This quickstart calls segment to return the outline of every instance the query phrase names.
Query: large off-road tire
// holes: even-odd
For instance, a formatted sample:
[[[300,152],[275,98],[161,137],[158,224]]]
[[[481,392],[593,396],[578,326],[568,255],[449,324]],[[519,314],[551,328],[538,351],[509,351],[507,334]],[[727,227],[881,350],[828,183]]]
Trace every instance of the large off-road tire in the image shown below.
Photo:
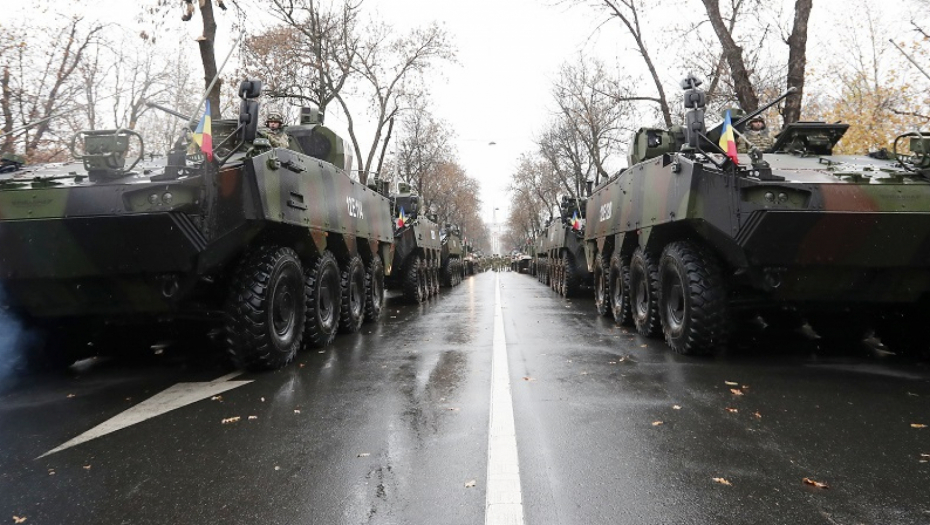
[[[613,254],[610,261],[608,275],[608,290],[610,305],[610,309],[616,324],[623,326],[633,326],[632,307],[629,291],[629,263],[627,258],[622,256],[619,252]]]
[[[339,267],[333,254],[326,249],[309,267],[305,272],[306,310],[306,319],[304,329],[304,339],[306,344],[319,348],[324,347],[332,343],[338,330],[341,307],[341,279]]]
[[[428,299],[431,295],[430,290],[428,261],[424,260],[421,260],[420,275],[420,282],[422,289],[422,293],[424,301]]]
[[[248,370],[268,370],[280,368],[292,360],[301,346],[304,330],[306,308],[304,275],[302,265],[296,252],[288,247],[262,246],[243,257],[233,275],[230,294],[227,299],[225,310],[225,333],[227,350],[236,366]]]
[[[611,316],[608,277],[608,272],[609,268],[603,259],[603,255],[599,253],[595,259],[593,278],[594,284],[594,290],[595,304],[597,311],[600,316]]]
[[[632,315],[635,327],[638,333],[645,336],[658,336],[661,332],[661,327],[658,304],[658,268],[653,256],[639,246],[633,253],[630,264],[629,285],[629,294],[632,306]]]
[[[441,270],[442,286],[446,287],[450,287],[454,286],[452,266],[452,261],[447,259],[446,265]]]
[[[423,285],[422,274],[422,268],[423,262],[418,254],[411,254],[408,258],[403,270],[402,283],[403,296],[406,302],[414,304],[422,303],[426,299]]]
[[[365,317],[366,295],[366,272],[361,258],[357,255],[350,258],[341,275],[341,303],[339,333],[355,333],[360,329]]]
[[[562,265],[564,273],[562,292],[563,297],[576,297],[579,293],[581,288],[582,280],[579,275],[578,269],[574,255],[567,251],[562,253]]]
[[[365,317],[366,321],[374,322],[380,319],[383,310],[385,293],[384,282],[384,271],[383,262],[379,255],[375,255],[369,263],[365,276]]]
[[[689,242],[680,241],[671,243],[664,249],[660,262],[659,302],[662,325],[667,344],[676,352],[686,355],[706,354],[727,342],[729,325],[727,295],[721,268],[712,253]]]

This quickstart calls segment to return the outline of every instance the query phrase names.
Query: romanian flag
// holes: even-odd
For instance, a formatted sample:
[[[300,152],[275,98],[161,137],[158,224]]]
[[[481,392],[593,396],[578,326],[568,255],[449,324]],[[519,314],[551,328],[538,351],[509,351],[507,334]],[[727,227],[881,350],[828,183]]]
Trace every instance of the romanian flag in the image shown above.
[[[580,218],[579,219],[577,209],[573,214],[573,216],[571,222],[571,226],[573,230],[580,230],[582,226]]]
[[[733,163],[738,165],[737,147],[734,137],[733,129],[729,110],[727,110],[725,116],[720,138],[719,143],[720,148],[724,150]]]
[[[211,109],[209,99],[206,102],[206,110],[193,135],[193,139],[200,147],[202,152],[205,154],[208,161],[213,161],[213,155],[212,132]]]
[[[397,220],[397,228],[401,228],[405,226],[408,220],[403,207],[401,207]]]

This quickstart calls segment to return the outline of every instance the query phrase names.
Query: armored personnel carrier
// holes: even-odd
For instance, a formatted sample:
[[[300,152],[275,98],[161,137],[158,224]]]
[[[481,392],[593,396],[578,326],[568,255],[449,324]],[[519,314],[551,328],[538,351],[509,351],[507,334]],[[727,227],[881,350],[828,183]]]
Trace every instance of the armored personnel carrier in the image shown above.
[[[194,135],[188,129],[165,158],[146,158],[143,137],[126,129],[80,132],[71,142],[76,164],[25,167],[0,175],[0,277],[3,307],[30,328],[67,341],[62,345],[37,345],[27,350],[31,359],[73,359],[87,352],[87,341],[102,346],[114,327],[193,319],[222,325],[225,345],[235,364],[248,369],[274,369],[288,363],[303,345],[324,346],[332,342],[337,331],[356,332],[364,321],[378,319],[383,306],[383,276],[390,275],[394,240],[388,198],[351,179],[352,158],[342,139],[324,125],[316,108],[304,108],[300,124],[286,129],[289,148],[273,148],[267,139],[257,137],[260,82],[247,80],[239,88],[241,107],[238,119],[212,121],[206,115]]]
[[[585,199],[579,199],[563,196],[560,202],[560,216],[550,223],[538,240],[536,264],[538,279],[564,297],[577,296],[583,287],[590,286],[592,275],[585,263],[584,234],[584,223],[586,214]]]
[[[748,317],[761,315],[768,324],[807,322],[822,338],[849,344],[859,343],[871,328],[884,340],[904,350],[904,340],[927,342],[922,335],[930,284],[930,136],[917,133],[896,140],[897,160],[867,156],[833,156],[833,148],[849,126],[806,121],[787,125],[768,152],[751,149],[747,155],[722,149],[731,142],[727,121],[707,130],[704,120],[705,97],[698,79],[690,76],[683,81],[686,125],[668,130],[642,128],[633,136],[627,169],[596,189],[587,204],[589,223],[585,233],[587,264],[596,277],[595,296],[599,311],[650,336],[662,334],[671,348],[682,354],[701,354],[726,344],[732,328]],[[749,120],[789,94],[730,124],[737,136]]]
[[[393,266],[399,270],[386,282],[390,288],[402,289],[406,302],[420,303],[439,293],[440,283],[440,261],[441,243],[438,225],[419,210],[419,197],[411,193],[408,185],[401,183],[399,187],[399,193],[391,197],[394,218],[394,228],[395,246]]]
[[[447,223],[441,232],[441,268],[440,272],[442,286],[451,287],[458,285],[463,279],[465,275],[464,261],[464,245],[459,228],[457,226]]]

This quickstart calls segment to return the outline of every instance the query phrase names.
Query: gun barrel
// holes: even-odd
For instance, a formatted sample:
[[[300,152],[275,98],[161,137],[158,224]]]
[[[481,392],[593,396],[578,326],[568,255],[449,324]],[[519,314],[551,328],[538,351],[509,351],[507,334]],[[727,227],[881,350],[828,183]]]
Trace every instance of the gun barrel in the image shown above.
[[[169,114],[177,117],[187,122],[191,121],[193,119],[191,117],[183,114],[172,109],[153,102],[146,102],[146,106],[153,108],[158,109]]]
[[[734,128],[743,124],[744,123],[761,114],[765,111],[790,95],[797,92],[797,88],[791,87],[778,97],[775,99],[733,123]]]

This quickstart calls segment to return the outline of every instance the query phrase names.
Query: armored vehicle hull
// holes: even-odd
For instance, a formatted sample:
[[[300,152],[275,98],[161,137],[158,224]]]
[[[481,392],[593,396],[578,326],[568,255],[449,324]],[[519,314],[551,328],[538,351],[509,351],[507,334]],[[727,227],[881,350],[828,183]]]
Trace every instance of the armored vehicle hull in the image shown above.
[[[592,274],[584,263],[585,257],[583,231],[557,221],[550,224],[539,240],[536,257],[536,275],[538,280],[544,284],[548,284],[552,289],[564,297],[577,296],[583,287],[590,285]]]
[[[238,366],[254,369],[278,368],[290,361],[302,345],[324,346],[331,343],[337,331],[356,332],[365,319],[378,319],[383,303],[383,278],[391,273],[394,239],[388,198],[351,179],[345,169],[295,150],[246,145],[240,149],[227,150],[222,163],[183,153],[166,161],[141,164],[139,170],[81,174],[81,164],[20,170],[0,177],[0,285],[4,307],[29,325],[52,331],[64,326],[80,329],[69,343],[72,349],[86,349],[90,339],[96,348],[106,347],[107,326],[187,319],[212,320],[224,327],[225,346]],[[244,113],[256,101],[243,100]]]
[[[464,253],[464,244],[458,233],[446,230],[442,232],[443,236],[441,240],[441,267],[440,272],[442,285],[448,287],[454,287],[461,283],[465,276]]]
[[[703,353],[725,344],[733,328],[746,319],[760,315],[767,325],[801,326],[805,319],[822,338],[855,344],[871,329],[889,340],[901,331],[903,318],[916,320],[930,292],[930,181],[895,162],[868,157],[845,157],[807,151],[768,153],[762,161],[739,154],[737,167],[720,156],[669,151],[634,165],[594,191],[587,204],[586,255],[588,268],[596,274],[595,297],[600,312],[647,335],[663,334],[670,347],[681,353]],[[798,133],[816,133],[821,128],[796,125]]]
[[[388,281],[389,287],[403,290],[405,300],[412,303],[419,303],[439,294],[440,284],[440,258],[441,248],[438,225],[428,219],[421,217],[395,231],[394,267],[399,270]]]

